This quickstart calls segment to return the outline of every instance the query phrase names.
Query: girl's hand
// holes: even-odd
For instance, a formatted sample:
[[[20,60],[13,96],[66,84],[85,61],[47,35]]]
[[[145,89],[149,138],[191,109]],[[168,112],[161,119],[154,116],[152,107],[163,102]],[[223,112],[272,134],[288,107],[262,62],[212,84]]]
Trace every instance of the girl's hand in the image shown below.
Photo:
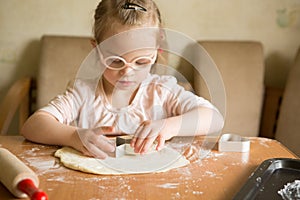
[[[116,151],[114,146],[108,138],[103,135],[108,134],[113,134],[114,128],[112,127],[98,127],[100,128],[88,129],[78,129],[77,132],[83,146],[81,149],[82,153],[86,155],[95,157],[101,159],[105,159],[107,156],[106,152],[112,152]]]
[[[131,147],[135,148],[135,153],[141,153],[141,154],[145,153],[150,149],[151,145],[153,145],[154,141],[157,141],[157,145],[156,150],[160,151],[164,145],[166,140],[167,140],[171,139],[174,135],[171,134],[170,131],[165,131],[167,126],[166,125],[166,121],[164,118],[163,120],[145,121],[140,125],[135,134],[131,142]]]

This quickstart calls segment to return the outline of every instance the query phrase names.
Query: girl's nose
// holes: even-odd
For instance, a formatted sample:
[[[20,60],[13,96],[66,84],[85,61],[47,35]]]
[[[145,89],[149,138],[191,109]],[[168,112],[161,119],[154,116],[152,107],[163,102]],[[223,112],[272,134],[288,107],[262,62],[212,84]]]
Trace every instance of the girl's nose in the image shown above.
[[[121,70],[120,71],[121,74],[124,75],[128,75],[132,74],[134,70],[133,69],[130,64],[127,63],[125,68]]]

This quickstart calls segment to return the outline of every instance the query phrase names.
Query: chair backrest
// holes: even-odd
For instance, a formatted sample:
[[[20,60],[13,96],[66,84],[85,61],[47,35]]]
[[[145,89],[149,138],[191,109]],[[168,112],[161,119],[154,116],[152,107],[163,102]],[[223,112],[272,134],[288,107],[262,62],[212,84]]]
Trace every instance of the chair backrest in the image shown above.
[[[292,151],[300,157],[300,48],[299,48],[294,64],[290,70],[286,84],[280,109],[277,127],[275,138],[286,146]]]
[[[208,53],[215,63],[222,77],[226,94],[226,110],[225,123],[223,131],[225,133],[229,133],[227,132],[238,134],[244,136],[258,136],[259,132],[261,113],[263,100],[264,86],[264,58],[262,44],[254,41],[202,41],[199,42]],[[194,89],[197,94],[206,98],[210,99],[207,87],[202,77],[198,73],[194,73]]]
[[[39,69],[37,80],[37,109],[47,104],[52,98],[61,93],[65,91],[67,84],[71,79],[75,78],[77,71],[83,61],[93,48],[90,41],[91,38],[87,37],[63,36],[54,36],[46,35],[42,37],[41,44],[41,51]]]

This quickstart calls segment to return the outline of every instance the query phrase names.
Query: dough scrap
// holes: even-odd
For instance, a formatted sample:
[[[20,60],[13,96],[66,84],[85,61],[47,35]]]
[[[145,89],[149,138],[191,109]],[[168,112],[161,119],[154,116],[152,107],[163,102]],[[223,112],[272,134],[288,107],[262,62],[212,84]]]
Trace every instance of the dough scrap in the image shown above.
[[[85,156],[77,150],[67,147],[63,147],[55,152],[55,156],[58,157],[63,164],[65,166],[72,169],[77,170],[88,173],[107,175],[132,174],[153,173],[164,172],[176,168],[182,167],[188,165],[190,162],[183,156],[172,148],[166,147],[160,151],[149,154],[143,155],[125,155],[121,157],[117,158],[109,157],[104,160],[94,158]]]

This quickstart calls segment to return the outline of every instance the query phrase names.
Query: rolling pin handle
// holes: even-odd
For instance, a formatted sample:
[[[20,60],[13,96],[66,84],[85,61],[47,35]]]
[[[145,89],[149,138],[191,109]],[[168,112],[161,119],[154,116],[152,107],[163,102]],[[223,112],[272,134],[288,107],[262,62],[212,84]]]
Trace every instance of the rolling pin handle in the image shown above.
[[[36,187],[31,179],[24,179],[18,183],[18,189],[23,192],[26,193],[31,200],[48,200],[47,194],[44,192],[40,190]]]

